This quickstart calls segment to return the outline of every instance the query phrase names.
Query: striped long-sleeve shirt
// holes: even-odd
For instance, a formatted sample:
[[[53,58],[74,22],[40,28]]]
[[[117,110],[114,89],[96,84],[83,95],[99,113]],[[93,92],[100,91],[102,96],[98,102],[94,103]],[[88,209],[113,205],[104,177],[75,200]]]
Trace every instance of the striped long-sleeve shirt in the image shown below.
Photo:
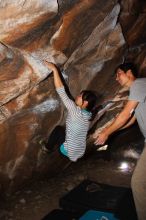
[[[67,151],[69,159],[72,161],[77,161],[77,159],[83,156],[85,152],[86,148],[86,138],[89,127],[90,122],[89,120],[91,117],[91,113],[85,110],[83,110],[78,106],[75,103],[75,102],[70,99],[69,98],[66,93],[64,87],[59,87],[61,88],[57,88],[56,90],[64,104],[67,109],[66,128],[66,135],[65,139],[64,146]]]

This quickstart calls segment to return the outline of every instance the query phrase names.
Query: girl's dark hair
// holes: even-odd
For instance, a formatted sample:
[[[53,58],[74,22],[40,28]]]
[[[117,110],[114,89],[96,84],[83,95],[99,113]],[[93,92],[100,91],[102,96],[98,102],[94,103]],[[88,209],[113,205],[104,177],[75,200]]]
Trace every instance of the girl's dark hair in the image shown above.
[[[92,116],[90,120],[91,121],[94,119],[97,112],[96,110],[97,100],[97,95],[95,94],[96,93],[90,90],[84,90],[82,91],[81,92],[82,96],[82,100],[84,101],[88,101],[88,107],[87,105],[86,110],[92,113]]]
[[[115,72],[116,73],[118,69],[120,69],[124,71],[124,72],[128,72],[126,71],[131,70],[134,77],[137,78],[138,77],[138,73],[137,68],[133,63],[129,62],[125,63],[124,63],[117,66]]]

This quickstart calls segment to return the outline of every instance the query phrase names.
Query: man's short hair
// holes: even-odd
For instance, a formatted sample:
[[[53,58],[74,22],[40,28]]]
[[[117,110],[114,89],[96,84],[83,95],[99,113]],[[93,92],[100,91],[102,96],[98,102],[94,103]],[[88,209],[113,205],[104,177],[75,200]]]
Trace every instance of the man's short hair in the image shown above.
[[[131,71],[135,78],[139,77],[138,76],[138,74],[137,67],[135,66],[136,65],[130,62],[126,62],[128,63],[124,63],[117,66],[115,72],[116,73],[118,69],[120,69],[124,71],[125,72],[127,72],[128,70],[132,70]]]

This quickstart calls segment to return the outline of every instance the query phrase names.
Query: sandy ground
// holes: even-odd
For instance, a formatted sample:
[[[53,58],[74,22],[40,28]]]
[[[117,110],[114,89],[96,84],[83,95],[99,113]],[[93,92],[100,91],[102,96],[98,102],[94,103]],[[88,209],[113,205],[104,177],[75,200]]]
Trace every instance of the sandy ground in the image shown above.
[[[88,179],[103,183],[106,183],[111,185],[124,186],[130,186],[130,181],[133,170],[135,165],[133,163],[129,164],[131,166],[125,170],[119,168],[120,163],[112,160],[108,161],[102,159],[97,156],[96,153],[89,155],[85,157],[81,160],[76,163],[72,163],[69,167],[57,176],[53,178],[39,181],[34,180],[27,186],[21,190],[17,192],[12,195],[8,195],[6,199],[1,203],[0,214],[0,220],[40,220],[47,214],[54,209],[59,208],[59,198],[61,197],[80,183],[85,179]]]

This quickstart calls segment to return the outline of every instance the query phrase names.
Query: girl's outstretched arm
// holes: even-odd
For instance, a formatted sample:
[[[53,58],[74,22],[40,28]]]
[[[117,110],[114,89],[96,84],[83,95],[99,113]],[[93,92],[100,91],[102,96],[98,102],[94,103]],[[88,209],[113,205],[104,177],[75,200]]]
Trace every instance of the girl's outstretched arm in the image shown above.
[[[54,82],[55,88],[58,88],[63,87],[63,84],[61,79],[57,68],[55,64],[45,61],[44,60],[45,65],[51,70],[53,71],[54,78]]]
[[[64,104],[69,111],[71,111],[76,112],[76,108],[77,108],[75,103],[69,98],[65,91],[65,89],[59,74],[57,67],[56,68],[55,64],[45,61],[44,60],[45,66],[46,64],[48,68],[53,71],[54,79],[54,83],[56,90]]]

